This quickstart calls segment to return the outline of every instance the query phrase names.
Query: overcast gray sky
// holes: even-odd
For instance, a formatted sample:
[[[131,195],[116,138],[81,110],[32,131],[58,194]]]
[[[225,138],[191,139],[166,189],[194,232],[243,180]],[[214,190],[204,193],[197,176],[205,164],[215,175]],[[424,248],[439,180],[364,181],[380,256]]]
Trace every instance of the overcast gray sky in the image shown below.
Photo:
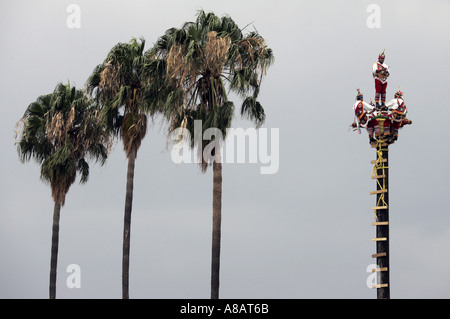
[[[386,49],[386,62],[392,68],[387,90],[389,100],[400,85],[413,124],[401,129],[399,141],[390,147],[390,269],[392,298],[450,298],[450,236],[448,202],[450,186],[449,108],[450,2],[445,0],[425,1],[255,1],[219,0],[114,1],[9,0],[0,2],[0,64],[1,110],[0,141],[2,158],[0,186],[0,298],[48,298],[48,288],[53,204],[49,186],[39,179],[40,171],[36,162],[20,163],[14,143],[14,128],[27,106],[40,95],[52,92],[58,82],[70,82],[81,88],[94,68],[117,42],[127,42],[133,37],[145,37],[148,49],[164,31],[195,19],[196,10],[212,11],[219,16],[229,14],[240,27],[256,28],[274,52],[275,61],[263,81],[259,98],[268,116],[263,128],[279,128],[280,164],[276,175],[260,175],[260,164],[225,164],[223,170],[221,298],[376,298],[376,290],[366,287],[367,267],[375,261],[370,257],[375,251],[372,207],[376,199],[368,193],[376,188],[370,177],[375,151],[369,147],[367,135],[349,131],[356,89],[360,88],[367,100],[375,96],[371,68],[381,50]],[[174,164],[167,148],[164,128],[156,121],[148,132],[139,152],[136,164],[131,237],[130,298],[209,298],[212,202],[212,171],[201,174],[197,164]],[[127,161],[118,143],[103,168],[93,164],[88,184],[71,186],[61,213],[57,298],[121,298],[122,231]],[[78,264],[81,270],[81,288],[69,289],[66,284],[69,264]],[[81,8],[80,28],[69,28],[65,22],[70,14],[65,10],[72,2]],[[381,8],[380,28],[369,28],[366,21],[372,13],[366,10],[371,3]],[[252,124],[236,116],[233,127],[247,127]]]

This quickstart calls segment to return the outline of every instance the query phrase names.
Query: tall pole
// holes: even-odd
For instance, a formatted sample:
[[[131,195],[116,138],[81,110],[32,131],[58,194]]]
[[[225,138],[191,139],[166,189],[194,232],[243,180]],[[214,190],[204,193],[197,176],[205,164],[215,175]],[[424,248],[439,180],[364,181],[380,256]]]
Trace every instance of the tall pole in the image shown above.
[[[374,286],[377,288],[377,299],[390,299],[389,259],[389,183],[388,185],[389,178],[388,145],[380,141],[377,144],[377,156],[376,167],[377,191],[375,192],[377,196],[375,211],[376,221],[372,224],[376,226],[376,251],[377,267],[376,271],[378,272],[378,284]]]

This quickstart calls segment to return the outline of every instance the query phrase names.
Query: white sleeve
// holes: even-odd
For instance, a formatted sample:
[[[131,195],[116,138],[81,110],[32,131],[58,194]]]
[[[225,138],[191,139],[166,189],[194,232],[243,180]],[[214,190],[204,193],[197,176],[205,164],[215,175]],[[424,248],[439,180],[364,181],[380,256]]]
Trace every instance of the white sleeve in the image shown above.
[[[371,112],[369,111],[373,111],[374,107],[373,109],[373,106],[363,101],[363,103],[362,101],[365,110]]]
[[[390,109],[397,108],[397,103],[396,99],[394,99],[392,100],[387,103],[386,104],[385,106]]]
[[[372,73],[375,77],[376,74],[376,70],[379,69],[377,67],[377,63],[374,63],[372,69]]]

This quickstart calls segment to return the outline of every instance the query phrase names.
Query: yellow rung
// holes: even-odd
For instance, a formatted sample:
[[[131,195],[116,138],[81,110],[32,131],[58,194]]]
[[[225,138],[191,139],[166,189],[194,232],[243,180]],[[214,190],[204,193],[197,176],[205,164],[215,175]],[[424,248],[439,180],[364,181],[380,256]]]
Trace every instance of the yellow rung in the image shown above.
[[[384,175],[379,175],[371,176],[372,180],[373,179],[385,178],[387,176],[383,174]]]
[[[387,238],[385,237],[382,237],[378,238],[372,238],[372,241],[387,241]]]
[[[389,207],[387,206],[375,206],[377,207],[372,207],[372,210],[379,210],[386,209]]]
[[[386,271],[389,269],[386,267],[382,267],[384,268],[378,268],[372,269],[372,272],[379,272]]]
[[[373,148],[378,148],[381,144],[381,147],[385,147],[389,145],[388,144],[384,142],[380,142],[377,144],[371,144],[372,149]]]
[[[372,285],[372,288],[383,288],[388,287],[388,286],[387,282],[386,284],[382,284]]]
[[[372,159],[371,164],[376,164],[378,160],[373,160]],[[379,162],[387,162],[387,159],[383,159]]]
[[[387,193],[387,189],[383,189],[379,190],[370,192],[370,195],[383,193]]]
[[[371,222],[373,223],[370,225],[375,226],[389,225],[389,222],[387,221],[383,221],[385,222]]]

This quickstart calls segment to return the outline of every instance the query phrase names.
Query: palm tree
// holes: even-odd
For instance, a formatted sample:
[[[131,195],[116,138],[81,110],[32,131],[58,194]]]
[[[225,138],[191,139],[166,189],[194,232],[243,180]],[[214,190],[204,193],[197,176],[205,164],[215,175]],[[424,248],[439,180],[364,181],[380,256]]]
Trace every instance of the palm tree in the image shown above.
[[[142,37],[139,41],[134,38],[127,43],[119,43],[110,50],[104,62],[98,65],[88,79],[86,85],[88,93],[95,98],[101,109],[102,116],[105,120],[110,133],[121,138],[128,162],[124,217],[122,273],[122,299],[129,299],[129,271],[130,249],[131,215],[132,207],[135,161],[142,141],[146,134],[147,128],[147,114],[154,115],[157,109],[156,105],[158,89],[154,89],[160,84],[150,77],[155,72],[159,70],[158,64],[152,63],[152,58],[144,51],[145,41]]]
[[[30,104],[18,124],[18,129],[21,127],[20,138],[17,144],[20,158],[23,162],[28,161],[33,157],[41,166],[41,178],[50,184],[54,205],[50,270],[49,294],[51,299],[56,299],[57,258],[58,252],[60,211],[65,202],[65,198],[70,186],[74,183],[77,173],[81,175],[80,182],[84,183],[88,181],[89,169],[88,158],[98,161],[103,165],[107,157],[109,145],[108,136],[102,126],[94,103],[84,95],[82,91],[70,86],[70,84],[58,84],[53,93],[39,96],[36,101]]]
[[[187,22],[180,28],[170,28],[159,38],[153,49],[153,54],[167,62],[167,85],[172,88],[166,103],[166,114],[171,120],[169,134],[179,127],[186,127],[193,133],[195,120],[202,120],[202,133],[209,128],[218,128],[226,137],[226,129],[230,127],[234,112],[234,103],[228,99],[227,90],[238,93],[243,99],[241,115],[253,120],[257,127],[263,124],[265,117],[264,109],[257,100],[262,77],[273,61],[273,51],[266,46],[264,39],[255,31],[243,35],[242,31],[228,15],[220,18],[213,13],[198,11],[196,22]],[[217,135],[214,139],[216,145],[207,157],[203,156],[205,146],[205,142],[198,148],[201,159],[201,167],[204,173],[212,162],[213,169],[213,217],[211,279],[211,299],[219,298],[220,243],[221,233],[222,166],[219,144],[222,142]],[[192,138],[191,146],[197,143]],[[195,134],[189,134],[193,138]]]

